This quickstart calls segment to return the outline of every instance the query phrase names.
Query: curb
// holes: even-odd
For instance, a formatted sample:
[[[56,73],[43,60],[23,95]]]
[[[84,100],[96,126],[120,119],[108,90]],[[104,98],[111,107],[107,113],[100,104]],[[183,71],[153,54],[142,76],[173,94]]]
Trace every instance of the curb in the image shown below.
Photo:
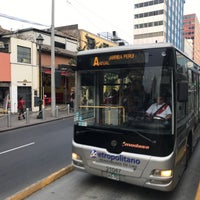
[[[196,200],[200,200],[200,181],[198,187],[196,194],[195,199]]]
[[[65,167],[58,171],[39,181],[31,185],[19,192],[5,199],[6,200],[22,200],[26,198],[36,192],[40,190],[51,183],[65,175],[72,171],[74,168],[72,164]]]

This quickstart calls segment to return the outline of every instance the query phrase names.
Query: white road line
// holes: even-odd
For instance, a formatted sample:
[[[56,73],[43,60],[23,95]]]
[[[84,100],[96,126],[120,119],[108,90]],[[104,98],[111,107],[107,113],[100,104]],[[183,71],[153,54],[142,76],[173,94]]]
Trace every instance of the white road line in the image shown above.
[[[35,144],[35,142],[33,142],[28,144],[27,144],[13,148],[2,152],[0,152],[0,155],[8,153],[16,150],[30,146]]]

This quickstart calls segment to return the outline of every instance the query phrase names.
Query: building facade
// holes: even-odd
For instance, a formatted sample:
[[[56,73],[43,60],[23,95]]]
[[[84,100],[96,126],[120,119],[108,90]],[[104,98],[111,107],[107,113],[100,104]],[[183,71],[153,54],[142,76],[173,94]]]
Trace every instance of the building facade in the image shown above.
[[[190,39],[184,39],[184,53],[191,59],[193,59],[193,41]]]
[[[23,97],[26,102],[26,107],[32,109],[33,111],[36,110],[33,103],[34,102],[33,95],[33,91],[37,91],[38,87],[38,69],[36,59],[37,58],[36,45],[29,41],[23,40],[13,37],[8,36],[3,39],[3,42],[5,46],[4,52],[0,54],[1,68],[1,72],[3,72],[0,77],[0,93],[1,98],[0,102],[1,102],[0,108],[2,112],[7,112],[8,108],[10,108],[12,113],[16,113],[18,110],[18,98]]]
[[[165,42],[170,43],[174,45],[179,49],[183,50],[183,43],[184,45],[183,36],[183,32],[182,28],[183,26],[184,6],[185,0],[134,0],[134,31],[133,42],[134,44],[155,43],[160,43]]]
[[[192,41],[193,47],[193,53],[192,58],[196,63],[200,65],[200,25],[197,17],[196,14],[189,14],[184,16],[184,27],[183,25],[184,37],[186,39]]]
[[[81,51],[86,50],[100,48],[117,46],[120,44],[116,42],[115,42],[111,39],[103,37],[100,35],[99,34],[97,35],[83,29],[79,29],[78,27],[78,23],[73,25],[58,27],[56,27],[56,31],[59,31],[67,35],[69,35],[76,38],[78,45],[77,51]]]
[[[5,107],[7,101],[9,96],[9,105],[12,113],[17,113],[18,98],[23,97],[26,103],[26,108],[32,111],[38,111],[39,107],[37,102],[39,95],[42,89],[42,99],[44,103],[44,96],[51,96],[51,32],[31,28],[29,29],[18,30],[17,32],[11,32],[1,35],[0,39],[4,46],[1,50],[0,61],[5,61],[0,63],[1,70],[7,73],[6,76],[0,76],[0,103],[1,111],[7,111]],[[74,79],[68,76],[63,69],[59,68],[59,65],[70,65],[70,61],[76,57],[78,44],[76,40],[55,34],[55,82],[57,103],[66,103],[67,99],[66,96],[69,96],[70,91],[74,84]],[[37,43],[37,39],[40,34],[44,38],[43,43],[41,46],[41,63],[42,79],[40,83],[39,48]]]
[[[0,74],[0,112],[6,112],[9,104],[12,113],[17,113],[18,99],[22,96],[26,103],[26,107],[33,111],[38,111],[39,107],[37,102],[40,95],[42,93],[41,97],[45,107],[46,103],[51,103],[51,36],[51,30],[42,30],[31,28],[29,29],[23,29],[13,32],[7,32],[0,35],[0,44],[2,48],[0,50],[0,69],[3,73]],[[55,55],[55,88],[56,104],[66,104],[70,103],[70,97],[74,90],[75,83],[74,76],[74,71],[72,70],[76,65],[76,56],[78,51],[90,49],[114,46],[118,45],[117,43],[110,41],[84,30],[79,30],[78,26],[60,27],[55,29],[54,43]],[[37,43],[37,39],[39,35],[44,39],[40,49]],[[41,55],[41,63],[39,67],[39,58]]]
[[[9,91],[11,84],[11,70],[10,57],[10,53],[6,52],[0,52],[0,86],[0,113],[6,113],[9,107],[10,107],[9,102],[10,97],[9,95]]]

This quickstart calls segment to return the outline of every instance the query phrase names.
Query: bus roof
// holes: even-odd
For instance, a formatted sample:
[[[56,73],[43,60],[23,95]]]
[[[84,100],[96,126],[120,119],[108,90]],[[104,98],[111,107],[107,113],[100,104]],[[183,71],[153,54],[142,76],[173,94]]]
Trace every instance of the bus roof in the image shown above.
[[[169,43],[154,43],[150,44],[143,44],[135,45],[119,46],[103,48],[94,49],[83,51],[78,52],[78,55],[84,55],[100,53],[114,52],[130,50],[148,49],[155,48],[160,48],[171,47],[176,48],[176,47]]]
[[[183,52],[174,46],[173,44],[169,43],[151,43],[149,44],[142,44],[132,45],[120,46],[110,47],[94,49],[87,50],[78,52],[77,56],[88,55],[103,53],[116,52],[132,50],[152,49],[159,48],[165,48],[169,47],[174,48],[176,49],[186,57],[192,61],[196,66],[189,67],[189,69],[193,70],[198,71],[199,74],[200,67],[195,61],[190,58]]]

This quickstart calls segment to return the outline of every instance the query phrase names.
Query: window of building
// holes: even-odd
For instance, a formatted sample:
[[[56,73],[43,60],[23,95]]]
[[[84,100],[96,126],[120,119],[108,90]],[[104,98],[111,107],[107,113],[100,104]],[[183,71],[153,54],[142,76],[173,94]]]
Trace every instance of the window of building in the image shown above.
[[[134,35],[134,39],[141,39],[155,37],[163,36],[164,34],[164,32],[153,32],[155,33],[150,33],[142,34]]]
[[[153,22],[150,22],[149,25],[149,27],[152,27],[153,26]]]
[[[87,40],[87,49],[95,49],[96,42],[94,38],[92,38],[87,35],[85,36]]]
[[[164,22],[162,21],[158,21],[154,22],[151,22],[142,24],[138,24],[134,26],[136,28],[134,29],[138,29],[145,28],[155,26],[160,26],[164,24]]]
[[[32,64],[31,63],[31,49],[27,47],[19,46],[17,46],[17,62],[26,63]]]
[[[153,1],[150,1],[149,4],[149,6],[153,5]]]
[[[105,49],[105,47],[109,47],[109,45],[105,43],[102,44],[102,45]]]
[[[139,17],[137,18],[142,18],[143,17],[143,13],[138,15]]]
[[[56,47],[60,48],[65,49],[65,44],[64,43],[56,42],[55,43],[55,47]]]
[[[135,8],[147,7],[150,6],[158,4],[164,3],[164,0],[156,0],[152,1],[149,1],[142,3],[135,4]]]
[[[161,15],[164,13],[164,10],[159,10],[157,11],[153,11],[139,14],[136,14],[134,17],[135,19],[140,18],[152,16]]]

